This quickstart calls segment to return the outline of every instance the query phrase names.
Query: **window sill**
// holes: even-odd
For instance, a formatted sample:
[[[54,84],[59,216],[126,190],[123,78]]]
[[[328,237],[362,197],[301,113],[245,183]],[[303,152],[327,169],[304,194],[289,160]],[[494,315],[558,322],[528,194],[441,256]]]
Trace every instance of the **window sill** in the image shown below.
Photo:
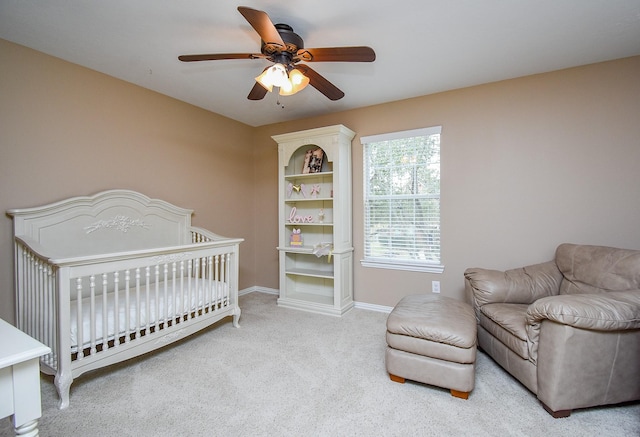
[[[371,260],[360,260],[362,267],[389,269],[395,270],[412,271],[430,273],[443,273],[444,269],[444,265],[430,264],[420,264],[402,263],[385,261]]]

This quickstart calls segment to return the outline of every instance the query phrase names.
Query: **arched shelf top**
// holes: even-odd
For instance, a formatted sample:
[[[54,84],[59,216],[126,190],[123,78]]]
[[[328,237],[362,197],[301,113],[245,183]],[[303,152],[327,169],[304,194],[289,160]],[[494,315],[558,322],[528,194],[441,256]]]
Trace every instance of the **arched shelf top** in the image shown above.
[[[280,165],[287,165],[291,159],[292,155],[301,147],[310,145],[321,148],[324,152],[326,160],[333,162],[335,159],[335,154],[339,144],[343,142],[351,143],[351,141],[355,136],[355,132],[342,125],[329,126],[296,132],[272,136],[279,146],[281,161]]]
[[[298,174],[311,176],[317,174],[331,172],[333,171],[333,161],[331,156],[322,148],[314,144],[309,143],[301,146],[294,150],[289,159],[286,174],[289,175]]]

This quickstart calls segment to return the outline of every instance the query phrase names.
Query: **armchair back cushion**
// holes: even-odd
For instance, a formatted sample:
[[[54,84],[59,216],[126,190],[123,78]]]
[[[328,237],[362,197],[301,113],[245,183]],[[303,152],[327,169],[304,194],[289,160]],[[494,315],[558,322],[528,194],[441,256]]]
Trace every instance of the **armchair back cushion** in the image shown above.
[[[592,294],[613,291],[636,290],[640,289],[640,251],[599,246],[567,244],[561,244],[556,251],[556,263],[558,268],[562,273],[564,277],[560,285],[560,294]]]

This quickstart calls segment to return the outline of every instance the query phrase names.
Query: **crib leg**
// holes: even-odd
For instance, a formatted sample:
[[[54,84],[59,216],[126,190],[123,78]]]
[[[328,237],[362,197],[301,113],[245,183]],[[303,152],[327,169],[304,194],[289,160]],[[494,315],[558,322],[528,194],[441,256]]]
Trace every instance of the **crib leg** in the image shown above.
[[[239,323],[239,319],[241,314],[241,310],[238,306],[238,308],[236,308],[233,317],[233,326],[237,328],[241,327],[240,326]]]
[[[70,373],[58,371],[54,379],[54,384],[57,390],[60,400],[58,406],[59,409],[64,409],[69,406],[70,396],[70,387],[72,383],[73,379]]]

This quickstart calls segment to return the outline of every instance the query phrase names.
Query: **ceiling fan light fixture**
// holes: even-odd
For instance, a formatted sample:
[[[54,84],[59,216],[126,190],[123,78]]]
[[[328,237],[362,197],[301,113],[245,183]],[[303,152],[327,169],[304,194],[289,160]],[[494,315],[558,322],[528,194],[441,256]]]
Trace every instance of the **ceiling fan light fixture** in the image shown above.
[[[279,94],[282,95],[290,95],[294,94],[293,89],[293,85],[290,80],[288,80],[282,84],[279,89]]]
[[[303,74],[300,70],[293,68],[289,73],[289,85],[286,85],[280,88],[279,94],[285,96],[291,95],[295,94],[305,88],[309,83],[310,79]]]
[[[269,92],[272,92],[273,85],[272,84],[268,84],[266,78],[267,74],[267,70],[265,70],[265,71],[255,78],[256,82],[260,84],[263,87]]]
[[[287,74],[285,66],[279,63],[276,63],[267,69],[254,79],[259,83],[266,89],[271,92],[273,86],[281,87],[286,86],[288,82],[290,84]]]
[[[293,87],[299,91],[303,89],[310,83],[310,79],[306,76],[298,69],[294,69],[289,72],[289,77],[293,85]]]

